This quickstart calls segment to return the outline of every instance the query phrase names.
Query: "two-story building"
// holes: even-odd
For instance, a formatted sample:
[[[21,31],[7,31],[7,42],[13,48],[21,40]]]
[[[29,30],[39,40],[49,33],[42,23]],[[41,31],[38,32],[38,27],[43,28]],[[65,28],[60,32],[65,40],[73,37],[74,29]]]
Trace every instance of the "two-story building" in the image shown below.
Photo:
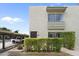
[[[32,6],[30,7],[29,8],[29,14],[30,18],[29,16],[30,20],[30,37],[34,38],[38,37],[36,38],[40,38],[43,37],[41,38],[55,37],[60,37],[60,33],[58,32],[64,32],[69,31],[67,32],[71,31],[75,32],[75,36],[76,38],[75,43],[75,47],[78,48],[79,48],[79,6],[75,6],[71,7],[72,6],[64,7],[54,7],[40,6]]]

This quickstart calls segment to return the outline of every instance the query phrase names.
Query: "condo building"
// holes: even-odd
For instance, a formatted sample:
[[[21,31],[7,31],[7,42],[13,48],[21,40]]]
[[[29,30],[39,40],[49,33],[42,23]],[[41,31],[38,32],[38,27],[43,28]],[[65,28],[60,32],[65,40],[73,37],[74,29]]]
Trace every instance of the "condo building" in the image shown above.
[[[75,6],[61,7],[54,7],[40,6],[33,6],[29,7],[29,12],[30,26],[30,37],[35,38],[51,38],[60,37],[60,32],[70,32],[68,31],[72,32],[70,31],[75,32],[75,39],[76,37],[75,42],[75,46],[78,50],[79,46],[79,6]]]

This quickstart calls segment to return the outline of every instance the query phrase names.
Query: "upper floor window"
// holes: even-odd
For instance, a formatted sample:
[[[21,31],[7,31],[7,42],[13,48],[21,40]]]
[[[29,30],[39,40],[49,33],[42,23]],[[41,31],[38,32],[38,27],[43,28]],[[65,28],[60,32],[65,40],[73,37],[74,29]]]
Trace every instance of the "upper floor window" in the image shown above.
[[[48,22],[58,22],[63,21],[62,18],[63,14],[48,14]]]

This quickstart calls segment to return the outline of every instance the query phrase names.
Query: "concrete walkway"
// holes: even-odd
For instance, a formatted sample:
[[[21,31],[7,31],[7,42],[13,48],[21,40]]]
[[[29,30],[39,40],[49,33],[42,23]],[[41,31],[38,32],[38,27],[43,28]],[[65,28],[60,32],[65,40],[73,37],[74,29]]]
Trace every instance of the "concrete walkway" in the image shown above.
[[[2,53],[0,53],[0,56],[8,56],[10,51],[16,51],[14,50],[15,48],[12,49]]]
[[[0,56],[8,56],[9,55],[8,50],[7,52],[1,53],[0,52]]]
[[[79,51],[77,50],[71,50],[64,48],[62,48],[61,51],[69,54],[75,56],[79,56]],[[0,53],[0,56],[8,56],[10,54],[7,52],[14,51],[14,49],[12,49],[8,51],[3,53]]]
[[[64,48],[62,48],[61,51],[69,54],[75,56],[79,56],[79,50],[71,50]]]

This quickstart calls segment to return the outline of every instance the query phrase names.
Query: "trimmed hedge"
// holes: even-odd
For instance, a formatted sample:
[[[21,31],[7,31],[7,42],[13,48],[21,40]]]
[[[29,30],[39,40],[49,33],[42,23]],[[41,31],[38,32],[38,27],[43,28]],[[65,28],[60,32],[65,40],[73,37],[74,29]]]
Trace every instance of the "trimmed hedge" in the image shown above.
[[[60,52],[60,51],[62,44],[62,40],[64,39],[60,38],[28,38],[24,40],[24,46],[27,52],[30,51],[28,52],[32,51],[39,52],[43,51],[44,53],[44,51],[47,52],[53,51],[56,52]]]
[[[65,47],[69,49],[73,49],[75,44],[75,32],[64,32],[64,37],[63,35],[64,39],[64,42],[63,40],[64,46]]]
[[[61,36],[63,39],[63,47],[70,49],[74,49],[75,41],[75,32],[61,32]]]

